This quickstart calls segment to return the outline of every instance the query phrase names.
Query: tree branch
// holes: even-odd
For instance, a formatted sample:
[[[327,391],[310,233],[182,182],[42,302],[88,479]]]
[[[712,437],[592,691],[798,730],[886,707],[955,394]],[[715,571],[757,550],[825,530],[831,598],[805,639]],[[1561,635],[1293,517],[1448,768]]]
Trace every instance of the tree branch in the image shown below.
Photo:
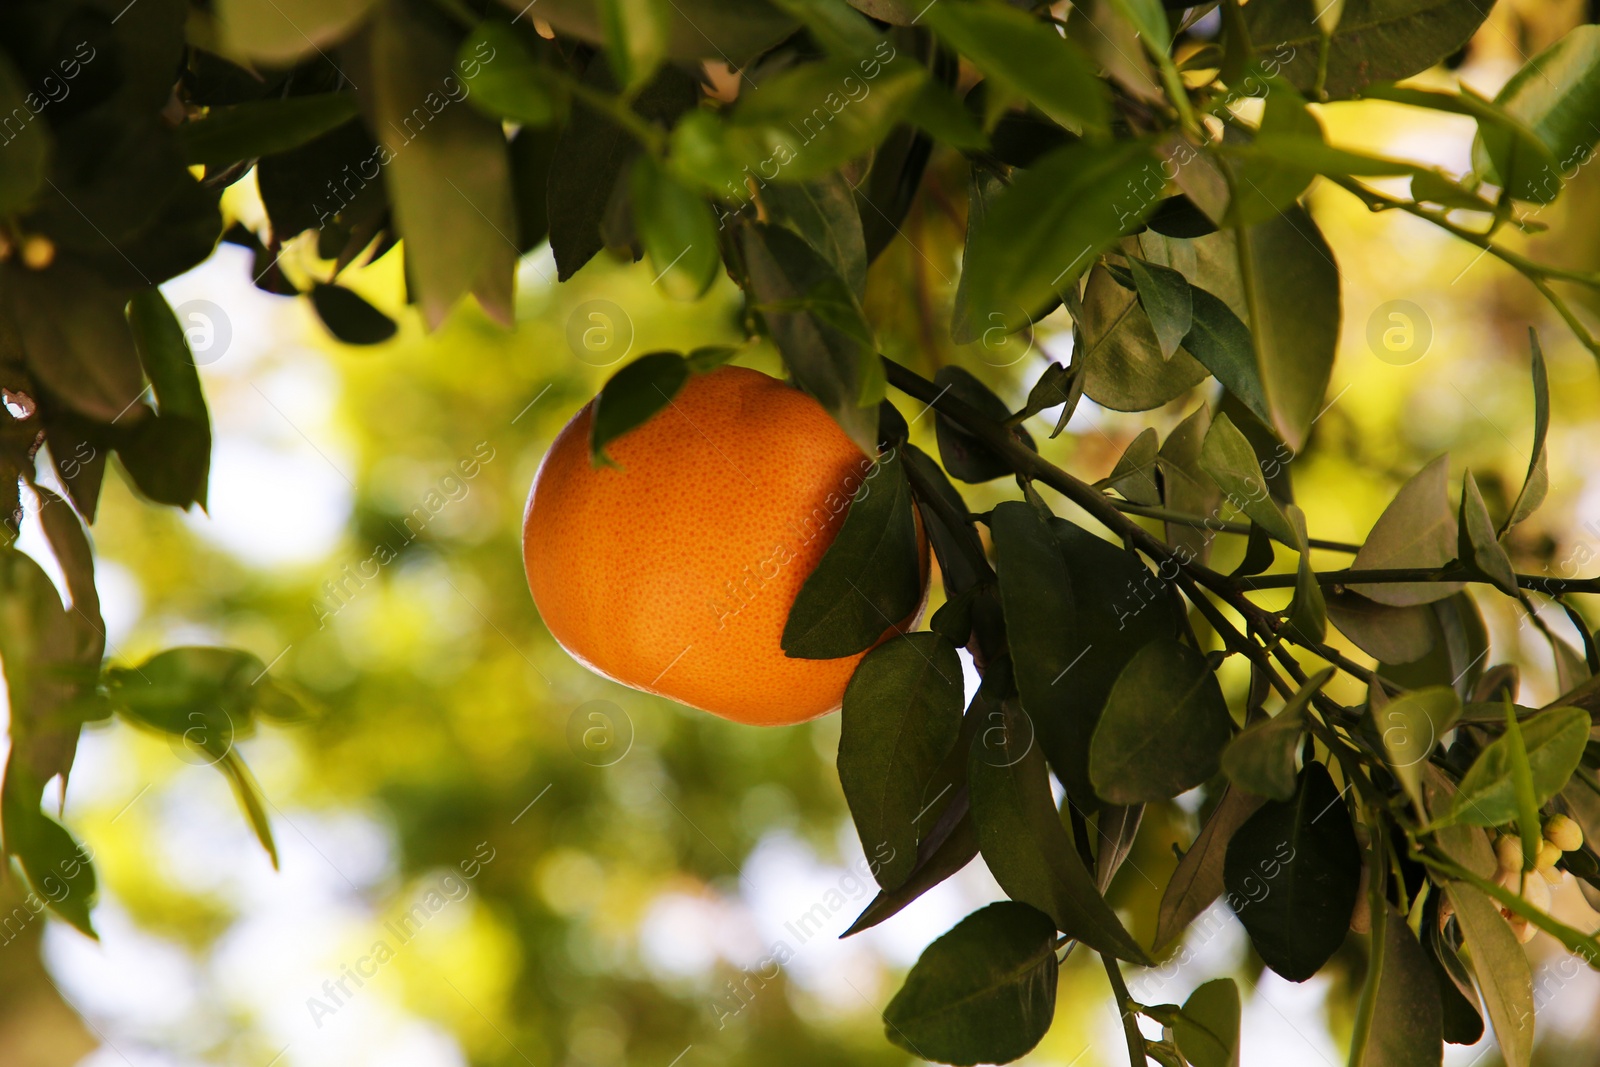
[[[1459,567],[1446,566],[1437,568],[1342,569],[1316,572],[1315,577],[1320,585],[1389,584],[1412,584],[1462,582],[1492,584],[1489,578]],[[1571,593],[1600,593],[1600,578],[1568,579],[1517,573],[1516,578],[1519,587],[1555,596]],[[1252,591],[1295,587],[1295,574],[1285,573],[1233,578],[1243,589]]]

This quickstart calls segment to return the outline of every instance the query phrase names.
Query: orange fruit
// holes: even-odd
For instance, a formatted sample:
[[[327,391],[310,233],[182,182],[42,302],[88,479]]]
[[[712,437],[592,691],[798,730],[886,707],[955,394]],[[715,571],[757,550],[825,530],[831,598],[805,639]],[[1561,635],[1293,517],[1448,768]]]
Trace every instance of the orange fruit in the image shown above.
[[[837,709],[860,655],[824,660],[789,658],[779,645],[790,607],[843,522],[850,500],[873,464],[814,398],[769,376],[744,368],[725,367],[692,376],[666,409],[606,447],[617,468],[593,465],[589,451],[592,400],[557,435],[536,476],[524,519],[524,560],[531,593],[550,633],[572,657],[608,679],[743,723],[773,725],[801,722]],[[927,547],[918,521],[920,553],[926,583]],[[884,637],[915,622],[916,611],[898,627],[886,627]]]

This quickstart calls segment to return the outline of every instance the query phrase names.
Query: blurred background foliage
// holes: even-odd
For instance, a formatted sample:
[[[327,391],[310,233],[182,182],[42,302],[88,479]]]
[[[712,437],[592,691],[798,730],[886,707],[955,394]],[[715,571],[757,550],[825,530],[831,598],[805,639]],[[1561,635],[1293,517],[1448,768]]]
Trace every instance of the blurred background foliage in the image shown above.
[[[879,1011],[922,946],[978,903],[1001,895],[978,864],[881,927],[841,944],[834,940],[870,897],[834,768],[838,718],[775,731],[740,727],[610,684],[570,661],[543,630],[524,585],[519,549],[522,502],[548,441],[611,372],[578,357],[567,333],[587,300],[612,301],[632,324],[632,353],[740,341],[737,292],[724,278],[701,303],[673,303],[652,286],[650,266],[599,258],[562,286],[544,246],[520,264],[515,329],[496,325],[468,302],[430,335],[404,303],[397,256],[343,278],[402,325],[393,341],[363,349],[330,341],[305,304],[252,289],[250,254],[226,244],[202,267],[164,286],[173,305],[202,298],[222,308],[232,341],[202,372],[217,433],[209,514],[182,515],[145,504],[114,474],[94,530],[113,662],[129,663],[177,643],[247,648],[312,698],[308,722],[268,727],[241,743],[266,795],[282,859],[276,872],[237,812],[225,781],[184,748],[113,722],[90,726],[64,799],[67,820],[92,850],[101,879],[97,944],[51,918],[0,934],[0,1063],[11,1065],[617,1065],[904,1063],[883,1039]],[[1327,410],[1295,467],[1296,497],[1320,537],[1359,541],[1400,483],[1438,453],[1476,472],[1496,514],[1521,480],[1533,428],[1525,329],[1541,328],[1552,382],[1551,498],[1519,533],[1521,554],[1564,576],[1593,574],[1600,554],[1600,499],[1591,429],[1600,394],[1594,361],[1512,271],[1415,219],[1373,215],[1340,191],[1318,187],[1310,202],[1344,273],[1344,339]],[[964,228],[966,165],[942,148],[899,238],[872,268],[866,304],[889,355],[926,373],[959,363],[1017,407],[1047,359],[1066,359],[1071,330],[1014,335],[1001,349],[951,345],[946,329]],[[1213,910],[1160,969],[1128,976],[1136,1000],[1174,1001],[1219,972],[1245,980],[1246,1063],[1334,1061],[1345,1040],[1363,960],[1345,959],[1304,987],[1263,975],[1230,914]],[[1455,71],[1467,85],[1490,94],[1529,56],[1588,15],[1579,3],[1509,0],[1498,5]],[[1324,112],[1336,142],[1465,169],[1473,125],[1378,103]],[[1063,970],[1056,1024],[1028,1064],[1116,1063],[1126,1056],[1098,962],[1074,957]],[[1119,415],[1085,402],[1069,433],[1045,442],[1053,411],[1035,417],[1042,453],[1086,479],[1101,478],[1144,425],[1164,433],[1209,397],[1204,388],[1148,415]],[[1562,966],[1553,941],[1536,940],[1542,1063],[1600,1050],[1600,980]],[[1174,845],[1189,845],[1204,798],[1194,794],[1146,813],[1146,832],[1112,895],[1146,944]],[[1548,212],[1549,235],[1530,239],[1540,260],[1600,268],[1592,218],[1600,183],[1591,167]],[[1498,659],[1520,664],[1527,705],[1560,692],[1547,645],[1508,608],[1484,597]],[[1380,361],[1366,342],[1369,315],[1396,297],[1422,307],[1434,333],[1425,357],[1406,367]],[[632,745],[617,763],[598,767],[571,738],[593,700],[609,701]],[[223,211],[253,226],[261,210],[250,180],[229,191]],[[303,241],[280,264],[304,281],[323,268]],[[932,450],[932,422],[897,396],[916,443]],[[1447,1063],[1494,1063],[1486,1047],[1447,1048]],[[1008,492],[998,483],[969,490],[975,511]],[[776,354],[755,347],[739,362],[777,372]],[[1222,538],[1217,564],[1226,570],[1244,545]],[[14,878],[0,887],[8,912],[21,893]],[[33,514],[21,547],[43,543]],[[393,959],[365,963],[383,939]]]

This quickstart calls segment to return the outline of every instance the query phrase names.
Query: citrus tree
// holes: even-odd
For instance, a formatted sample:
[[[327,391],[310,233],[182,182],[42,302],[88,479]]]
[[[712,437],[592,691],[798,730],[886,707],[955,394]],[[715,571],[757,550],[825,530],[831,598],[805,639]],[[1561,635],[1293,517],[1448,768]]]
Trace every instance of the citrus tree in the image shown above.
[[[1134,1063],[1221,1065],[1239,1057],[1239,997],[1230,978],[1203,984],[1183,1005],[1139,1003],[1121,969],[1161,958],[1219,898],[1233,908],[1264,964],[1292,982],[1310,979],[1356,931],[1368,960],[1350,1048],[1352,1063],[1439,1063],[1443,1042],[1474,1043],[1491,1025],[1507,1063],[1530,1062],[1535,996],[1521,941],[1542,929],[1590,963],[1600,942],[1547,914],[1551,884],[1600,881],[1600,761],[1587,751],[1600,657],[1576,595],[1600,591],[1591,579],[1519,573],[1525,523],[1545,499],[1549,392],[1538,335],[1526,343],[1535,431],[1522,484],[1488,494],[1469,471],[1456,489],[1442,459],[1415,471],[1361,545],[1316,538],[1295,503],[1290,464],[1315,442],[1341,326],[1340,269],[1304,199],[1319,179],[1376,211],[1410,214],[1520,271],[1589,351],[1600,347],[1570,302],[1600,275],[1545,264],[1517,250],[1600,140],[1600,34],[1581,26],[1530,62],[1497,98],[1401,83],[1459,51],[1487,16],[1473,0],[1012,5],[978,0],[548,0],[525,7],[464,0],[81,0],[0,11],[0,511],[0,649],[12,712],[0,829],[40,903],[89,934],[95,868],[67,828],[41,808],[48,782],[69,773],[81,726],[115,716],[174,737],[218,765],[269,852],[272,826],[234,742],[259,719],[294,719],[301,704],[258,657],[222,649],[176,648],[139,663],[108,661],[87,532],[110,458],[153,505],[205,506],[211,434],[197,369],[217,323],[180,319],[157,288],[228,241],[254,251],[256,286],[309,301],[332,334],[352,345],[384,341],[397,327],[339,277],[402,246],[409,298],[431,328],[470,294],[490,318],[511,325],[518,259],[547,240],[562,281],[604,250],[645,260],[660,287],[693,302],[725,274],[744,291],[742,330],[775,346],[792,379],[871,460],[871,475],[788,613],[782,651],[796,659],[860,658],[844,691],[838,776],[880,889],[850,932],[881,923],[980,855],[1009,898],[975,912],[929,946],[883,1014],[888,1041],[942,1063],[1008,1062],[1032,1049],[1051,1025],[1059,963],[1074,950],[1101,956]],[[1071,331],[1071,361],[1047,365],[1017,411],[959,365],[924,377],[917,328],[866,299],[868,275],[897,240],[934,151],[961,154],[970,170],[960,277],[944,332],[1009,367],[1045,333]],[[1203,787],[1207,818],[1164,890],[1153,945],[1139,942],[1104,896],[1152,804]],[[1348,101],[1377,99],[1476,123],[1470,172],[1456,173],[1329,144],[1322,121]],[[595,404],[587,444],[597,464],[739,348],[642,354],[616,372]],[[1116,411],[1147,412],[1198,394],[1207,399],[1162,440],[1148,428],[1097,483],[1044,459],[1025,421],[1047,413],[1062,434],[1083,398]],[[1519,705],[1516,667],[1493,662],[1477,597],[1510,597],[1549,640],[1569,692],[1545,708]],[[883,636],[922,599],[918,527],[932,546],[943,602],[923,630]],[[26,490],[71,596],[12,545]],[[1374,322],[1374,343],[1402,359],[1427,324],[1402,306]],[[617,309],[598,305],[574,326],[578,346],[625,351]],[[223,214],[223,190],[250,176],[267,213],[257,226]],[[322,268],[313,280],[281,268],[285,250],[311,245]],[[956,484],[1016,486],[976,513]],[[1563,611],[1583,643],[1575,649],[1548,627],[1541,600]],[[1209,565],[1221,538],[1246,545],[1230,574]],[[933,420],[938,458],[909,443],[910,425]],[[963,701],[961,648],[983,675],[972,702]],[[1230,699],[1217,674],[1242,666],[1250,682]]]

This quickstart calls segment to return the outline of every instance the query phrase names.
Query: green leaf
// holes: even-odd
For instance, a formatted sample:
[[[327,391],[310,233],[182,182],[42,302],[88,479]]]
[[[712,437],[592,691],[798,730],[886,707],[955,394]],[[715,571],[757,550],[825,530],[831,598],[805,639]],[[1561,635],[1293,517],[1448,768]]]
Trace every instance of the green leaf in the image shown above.
[[[0,166],[0,215],[10,215],[28,207],[45,182],[52,147],[49,121],[40,121],[27,101],[32,94],[27,81],[15,67],[8,56],[0,56],[0,112],[9,118],[0,147],[5,151],[4,166]],[[16,122],[16,116],[25,116],[24,122]]]
[[[1257,137],[1251,144],[1225,154],[1230,193],[1226,222],[1239,227],[1269,222],[1294,204],[1316,175],[1312,165],[1295,150],[1304,145],[1322,145],[1322,127],[1298,92],[1281,77],[1263,77],[1265,103]]]
[[[1486,18],[1487,7],[1464,0],[1348,0],[1329,44],[1324,85],[1329,97],[1339,99],[1356,94],[1374,81],[1399,79],[1422,72],[1463,46]],[[1308,92],[1316,83],[1323,33],[1315,18],[1318,4],[1270,3],[1243,5],[1244,20],[1258,56],[1281,63],[1281,73],[1299,89]]]
[[[1172,1025],[1174,1041],[1187,1062],[1195,1067],[1238,1067],[1240,1056],[1240,1035],[1241,1007],[1237,986],[1231,978],[1218,978],[1202,984],[1186,1000]]]
[[[1240,230],[1236,247],[1260,376],[1272,417],[1269,424],[1292,449],[1303,448],[1313,422],[1321,414],[1336,350],[1340,326],[1340,276],[1331,251],[1311,218],[1303,209],[1295,205],[1273,219]]]
[[[1218,772],[1220,754],[1231,738],[1232,724],[1225,699],[1208,660],[1189,646],[1172,639],[1152,641],[1129,660],[1113,686],[1093,736],[1089,756],[1089,774],[1097,794],[1108,801],[1125,804],[1166,800],[1200,784]]]
[[[940,3],[925,10],[920,21],[985,73],[989,79],[1012,94],[1026,98],[1053,120],[1075,133],[1106,134],[1108,119],[1107,93],[1088,57],[1050,25],[999,3]]]
[[[723,148],[738,164],[779,181],[802,181],[823,177],[876,147],[907,114],[925,86],[928,72],[908,56],[897,55],[884,41],[885,55],[855,61],[828,59],[802,64],[763,80],[760,91],[742,95],[722,128]]]
[[[1106,481],[1129,501],[1145,505],[1159,505],[1160,495],[1155,479],[1158,442],[1154,428],[1146,426],[1124,450]]]
[[[1497,539],[1495,528],[1471,470],[1464,473],[1458,529],[1457,557],[1479,573],[1488,577],[1499,590],[1514,598],[1518,592],[1515,574],[1508,555]]]
[[[1011,464],[941,412],[935,411],[935,433],[941,461],[951,476],[971,485],[1013,474]],[[947,365],[939,369],[934,380],[940,388],[994,421],[1004,423],[1011,417],[1008,406],[974,375],[959,366]],[[1024,428],[1013,431],[1023,443],[1032,449],[1034,441]]]
[[[39,795],[35,789],[18,787],[26,775],[15,758],[8,762],[0,818],[6,852],[19,860],[34,894],[74,927],[89,937],[99,939],[90,919],[97,892],[97,882],[90,855],[65,827],[38,809]]]
[[[590,453],[596,464],[611,462],[604,452],[607,445],[646,422],[668,406],[690,377],[690,369],[683,357],[674,352],[654,352],[637,358],[616,372],[607,382],[595,399],[590,428]]]
[[[978,843],[968,807],[963,800],[960,814],[945,833],[938,824],[919,844],[916,867],[908,878],[893,890],[881,890],[840,937],[847,937],[872,927],[897,914],[912,902],[968,865],[978,855]]]
[[[1535,1010],[1532,974],[1527,955],[1497,905],[1478,889],[1461,882],[1451,882],[1446,890],[1452,902],[1501,1054],[1508,1067],[1531,1067]]]
[[[216,764],[232,786],[236,798],[259,842],[267,853],[274,869],[278,869],[279,861],[269,819],[265,809],[265,799],[256,781],[236,749],[229,749]]]
[[[252,101],[210,109],[203,118],[180,125],[176,130],[188,164],[220,167],[296,148],[358,116],[357,95],[351,92],[334,92],[267,100]]]
[[[1264,798],[1228,785],[1188,850],[1182,856],[1168,882],[1159,909],[1155,943],[1157,950],[1167,946],[1220,896],[1224,889],[1224,862],[1227,846],[1238,829],[1264,803]]]
[[[352,32],[376,4],[376,0],[273,0],[269,4],[251,0],[219,0],[216,6],[216,16],[222,39],[229,52],[264,61],[273,66],[289,66],[302,57],[332,46]]]
[[[431,94],[437,100],[444,78],[454,78],[456,49],[452,38],[402,5],[386,5],[374,15],[370,41],[373,125],[389,158],[384,173],[398,228],[405,240],[407,274],[428,328],[438,328],[462,294],[476,294],[485,312],[507,327],[511,324],[513,273],[518,254],[506,140],[500,124],[469,107],[443,106],[419,127],[413,110]]]
[[[838,757],[838,776],[863,846],[868,855],[880,856],[886,844],[891,854],[874,873],[882,886],[891,890],[905,881],[915,866],[919,833],[916,819],[923,813],[925,788],[948,754],[960,730],[963,704],[963,673],[954,645],[933,632],[900,635],[867,653],[855,671],[844,694]]]
[[[1526,63],[1508,80],[1495,99],[1504,111],[1532,130],[1552,152],[1560,169],[1556,187],[1589,161],[1590,151],[1600,138],[1593,119],[1600,110],[1600,26],[1578,25]],[[1474,167],[1479,165],[1475,152]]]
[[[1171,359],[1163,359],[1154,329],[1135,292],[1121,286],[1105,268],[1097,267],[1089,275],[1083,298],[1083,315],[1077,320],[1082,334],[1081,352],[1073,360],[1084,368],[1084,394],[1102,406],[1124,411],[1150,410],[1168,403],[1205,379],[1207,370],[1185,351],[1176,352]]]
[[[1127,261],[1141,302],[1158,341],[1163,358],[1170,359],[1190,332],[1194,320],[1191,287],[1182,274],[1170,268],[1146,262],[1130,256]]]
[[[1142,964],[1149,959],[1099,892],[1063,824],[1051,794],[1046,763],[1035,742],[1034,724],[1010,697],[988,712],[970,753],[968,775],[972,812],[984,861],[999,884],[1012,899],[1035,906],[1049,915],[1062,932],[1101,952]]]
[[[871,382],[882,382],[882,370],[872,332],[853,293],[828,263],[804,239],[787,229],[762,222],[741,227],[749,289],[785,362],[803,388],[817,398],[865,452],[876,449],[879,395],[872,396]]]
[[[314,282],[309,296],[318,316],[331,333],[343,343],[355,345],[374,345],[390,339],[397,331],[396,323],[352,290],[339,285]]]
[[[1440,994],[1429,959],[1397,907],[1385,899],[1382,912],[1373,923],[1373,946],[1368,967],[1378,970],[1366,980],[1376,986],[1370,991],[1376,1008],[1359,1054],[1365,1067],[1415,1067],[1442,1062],[1443,1018]]]
[[[1458,94],[1406,87],[1374,86],[1365,91],[1367,96],[1422,108],[1469,116],[1478,123],[1480,149],[1475,155],[1486,158],[1488,177],[1492,175],[1515,198],[1543,203],[1553,200],[1559,191],[1561,183],[1556,161],[1548,146],[1531,129],[1497,104],[1477,96],[1465,88]]]
[[[1358,894],[1361,863],[1360,850],[1345,802],[1321,762],[1309,762],[1301,772],[1297,792],[1290,802],[1267,801],[1236,833],[1228,846],[1224,868],[1224,880],[1229,900],[1262,960],[1279,975],[1295,983],[1307,980],[1322,967],[1345,940]]]
[[[1199,459],[1210,424],[1210,408],[1202,404],[1169,433],[1158,454],[1165,506],[1181,514],[1207,516],[1222,504],[1222,491],[1200,465]],[[1165,535],[1169,544],[1188,553],[1203,563],[1208,560],[1214,536],[1210,532],[1176,524],[1166,524]]]
[[[1328,620],[1358,648],[1380,662],[1394,664],[1408,663],[1419,659],[1431,650],[1434,640],[1432,616],[1425,605],[1395,607],[1377,603],[1353,591],[1324,591]]]
[[[1507,744],[1507,752],[1517,809],[1516,826],[1522,845],[1524,859],[1523,870],[1531,870],[1536,868],[1542,843],[1541,823],[1539,811],[1540,799],[1536,794],[1532,770],[1518,718],[1517,710],[1507,695],[1505,699],[1506,727],[1503,739]]]
[[[1183,347],[1254,414],[1265,423],[1270,423],[1271,417],[1255,359],[1254,345],[1248,328],[1225,302],[1203,289],[1191,287],[1192,309],[1192,326],[1182,342]]]
[[[1027,324],[1032,311],[1068,290],[1120,236],[1135,228],[1155,208],[1155,199],[1131,195],[1128,190],[1153,177],[1160,182],[1160,166],[1147,142],[1122,140],[1109,147],[1079,143],[1053,151],[1016,177],[1012,184],[990,201],[983,225],[972,235],[963,265],[973,322],[999,322],[1013,330]],[[977,7],[971,4],[939,4],[934,10],[946,12]]]
[[[891,1042],[920,1057],[954,1065],[1010,1062],[1034,1048],[1053,1022],[1059,965],[1054,950],[1055,932],[1048,917],[1024,904],[1001,900],[971,914],[927,947],[884,1012],[885,1034]]]
[[[696,300],[710,288],[721,266],[716,223],[709,205],[695,192],[681,184],[647,155],[641,155],[633,166],[631,184],[634,223],[658,285],[675,300]]]
[[[826,659],[854,655],[871,647],[917,608],[924,592],[909,484],[899,454],[891,453],[876,462],[858,490],[835,539],[795,597],[780,642],[786,655],[797,658]]]
[[[198,646],[167,649],[134,667],[110,669],[107,673],[110,695],[120,711],[138,723],[176,737],[218,758],[232,747],[234,739],[249,731],[256,706],[263,693],[257,686],[267,669],[258,657],[237,649]]]
[[[1526,753],[1536,804],[1543,804],[1563,788],[1580,761],[1587,740],[1590,721],[1588,713],[1578,708],[1564,707],[1544,710],[1521,723],[1520,738]],[[1448,809],[1434,821],[1438,824],[1457,823],[1474,826],[1499,826],[1516,820],[1519,814],[1514,772],[1514,741],[1504,735],[1486,745],[1463,777]]]
[[[632,92],[650,80],[668,54],[670,28],[664,0],[599,0],[597,7],[604,34],[610,65],[624,91]]]
[[[61,256],[47,271],[31,271],[14,262],[2,264],[0,297],[6,304],[31,371],[39,385],[61,399],[71,410],[100,424],[112,424],[142,396],[144,384],[125,313],[128,292],[110,287],[95,270]]]
[[[457,53],[456,66],[469,92],[468,101],[485,115],[533,127],[549,126],[560,118],[565,110],[565,103],[546,71],[536,60],[518,33],[510,25],[486,19],[478,24],[462,43]]]
[[[826,261],[859,299],[866,292],[867,256],[861,216],[855,192],[843,174],[835,172],[821,178],[801,183],[773,182],[759,194],[769,220],[798,234]]]
[[[1448,456],[1437,457],[1404,484],[1375,524],[1352,563],[1353,570],[1441,568],[1456,557],[1458,522],[1448,499]],[[1396,606],[1422,605],[1447,598],[1463,589],[1461,583],[1428,583],[1351,585],[1350,590],[1378,603]]]
[[[1548,378],[1544,358],[1536,330],[1530,327],[1530,336],[1535,418],[1532,455],[1524,483],[1517,496],[1499,533],[1502,537],[1509,529],[1534,513],[1543,502],[1548,491],[1547,439],[1550,415]]]
[[[1451,685],[1464,699],[1471,694],[1484,671],[1483,664],[1488,650],[1488,634],[1480,612],[1470,594],[1462,592],[1424,606],[1429,612],[1433,647],[1429,653],[1414,662],[1398,665],[1387,662],[1380,664],[1379,673],[1406,689],[1443,684]]]
[[[1295,589],[1286,621],[1289,630],[1303,640],[1321,643],[1326,633],[1326,607],[1321,586],[1312,567],[1304,513],[1295,504],[1284,505],[1284,510],[1294,530],[1298,559]]]
[[[156,416],[139,422],[117,450],[142,493],[157,502],[185,508],[195,502],[205,507],[209,478],[211,435],[209,416],[196,366],[182,326],[158,289],[150,288],[135,295],[128,305],[128,320],[141,365],[150,381],[157,401]]]
[[[1379,730],[1387,765],[1420,810],[1424,804],[1422,777],[1424,764],[1445,733],[1453,727],[1462,710],[1462,703],[1457,693],[1448,686],[1434,686],[1407,691],[1380,708],[1373,706],[1371,714]]]
[[[1290,547],[1297,547],[1296,533],[1287,516],[1270,495],[1256,455],[1244,435],[1225,414],[1218,414],[1212,421],[1200,453],[1199,462],[1204,471],[1220,486],[1229,503],[1243,512],[1275,539]]]
[[[1439,906],[1445,897],[1435,892],[1424,905],[1421,929],[1424,950],[1427,954],[1440,997],[1442,1012],[1442,1038],[1450,1044],[1474,1045],[1483,1037],[1484,1025],[1480,999],[1467,969],[1456,950],[1459,939],[1446,940],[1439,917]]]
[[[1254,723],[1232,740],[1222,754],[1221,767],[1231,781],[1241,789],[1278,801],[1289,801],[1297,788],[1296,754],[1305,728],[1305,708],[1336,671],[1330,666],[1312,676],[1297,691],[1276,716]]]

